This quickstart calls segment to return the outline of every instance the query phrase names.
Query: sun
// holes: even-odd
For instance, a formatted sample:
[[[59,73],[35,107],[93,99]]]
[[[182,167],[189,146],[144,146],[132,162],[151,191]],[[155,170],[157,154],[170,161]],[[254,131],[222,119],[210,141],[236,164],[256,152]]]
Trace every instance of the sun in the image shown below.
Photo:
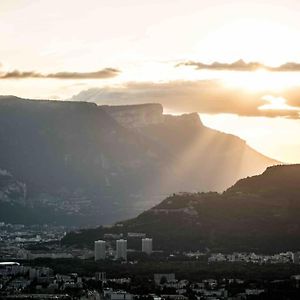
[[[299,107],[294,107],[287,104],[287,99],[286,99],[282,97],[275,97],[271,95],[266,95],[261,98],[261,99],[267,101],[268,103],[257,108],[260,110],[280,110],[295,111],[299,111]]]

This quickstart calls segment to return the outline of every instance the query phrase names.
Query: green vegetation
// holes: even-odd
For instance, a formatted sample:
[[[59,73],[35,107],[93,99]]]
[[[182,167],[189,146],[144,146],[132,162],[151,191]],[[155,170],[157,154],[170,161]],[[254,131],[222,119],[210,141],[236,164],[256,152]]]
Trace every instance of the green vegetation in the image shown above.
[[[279,166],[268,168],[262,175],[242,180],[222,194],[214,193],[174,194],[152,209],[145,212],[133,219],[118,223],[112,228],[107,229],[102,227],[68,234],[62,242],[68,245],[92,246],[94,240],[103,238],[104,233],[123,233],[124,237],[129,232],[142,232],[154,238],[154,248],[170,251],[181,250],[204,250],[208,248],[215,252],[229,252],[238,251],[271,253],[290,250],[300,250],[300,165],[292,165],[290,166]]]

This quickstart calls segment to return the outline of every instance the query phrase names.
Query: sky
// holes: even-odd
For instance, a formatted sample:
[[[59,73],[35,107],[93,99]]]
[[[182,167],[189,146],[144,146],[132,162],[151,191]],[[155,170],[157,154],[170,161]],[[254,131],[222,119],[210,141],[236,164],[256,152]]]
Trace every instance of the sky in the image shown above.
[[[84,0],[0,0],[0,95],[8,94],[26,98],[93,101],[100,104],[123,104],[153,102],[161,102],[168,113],[199,112],[204,124],[213,128],[240,136],[251,146],[264,154],[283,162],[292,163],[300,162],[300,41],[299,37],[300,19],[300,2],[296,0],[243,1],[211,0]]]

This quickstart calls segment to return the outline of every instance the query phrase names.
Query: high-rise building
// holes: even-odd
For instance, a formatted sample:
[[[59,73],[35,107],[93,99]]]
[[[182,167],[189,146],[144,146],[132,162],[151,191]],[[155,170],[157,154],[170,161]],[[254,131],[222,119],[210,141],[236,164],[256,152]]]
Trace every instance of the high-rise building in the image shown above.
[[[127,260],[127,241],[128,240],[120,239],[116,241],[116,259],[122,259]]]
[[[106,272],[96,272],[95,275],[95,279],[98,281],[106,282]]]
[[[300,264],[300,252],[297,252],[293,253],[293,263],[298,264]]]
[[[94,253],[95,261],[99,260],[107,258],[106,257],[106,242],[102,240],[98,240],[94,242]]]
[[[149,254],[153,253],[152,252],[152,239],[150,238],[143,238],[142,241],[142,252]]]

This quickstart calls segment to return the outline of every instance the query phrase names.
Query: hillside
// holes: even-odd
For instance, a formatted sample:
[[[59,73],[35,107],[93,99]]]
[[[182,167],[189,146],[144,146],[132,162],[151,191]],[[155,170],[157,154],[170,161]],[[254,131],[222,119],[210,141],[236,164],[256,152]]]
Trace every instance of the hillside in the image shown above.
[[[163,107],[159,104],[153,104],[126,106],[98,106],[92,103],[61,101],[28,100],[10,96],[0,96],[0,168],[14,175],[15,180],[23,183],[26,190],[23,206],[32,208],[39,217],[39,222],[48,218],[43,219],[44,210],[48,211],[47,216],[52,215],[51,220],[58,223],[92,225],[109,223],[133,216],[157,203],[170,193],[184,191],[203,191],[214,190],[221,191],[242,177],[260,173],[268,166],[277,163],[249,148],[243,140],[205,127],[196,113],[174,117],[163,114]],[[1,221],[20,222],[18,217],[13,217],[11,211],[7,214],[3,208]],[[37,221],[34,217],[27,220],[31,223]]]
[[[109,232],[121,232],[126,236],[126,232],[142,232],[154,238],[156,249],[179,250],[204,250],[208,248],[212,251],[236,251],[275,252],[300,249],[300,165],[291,165],[287,166],[276,166],[268,168],[262,175],[242,179],[222,194],[214,193],[186,193],[178,194],[168,197],[158,205],[134,218],[120,223],[109,229],[102,228],[87,230],[77,233],[70,233],[63,241],[67,244],[82,244],[91,245],[93,240],[103,238],[103,234]]]

